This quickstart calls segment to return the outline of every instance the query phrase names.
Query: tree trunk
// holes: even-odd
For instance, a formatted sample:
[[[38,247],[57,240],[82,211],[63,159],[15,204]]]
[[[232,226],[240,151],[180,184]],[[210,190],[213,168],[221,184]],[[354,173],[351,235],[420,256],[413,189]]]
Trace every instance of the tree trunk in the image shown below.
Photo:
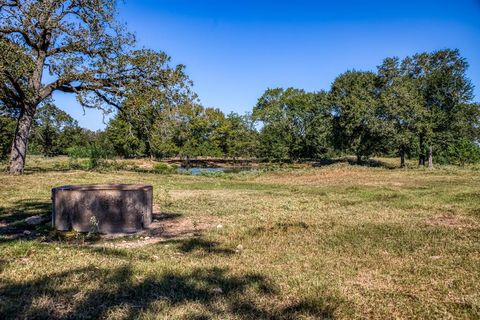
[[[429,169],[433,169],[433,150],[432,146],[429,146],[429,152],[428,163],[428,167]]]
[[[361,163],[361,157],[362,159],[361,155],[357,154],[356,157],[356,163],[359,164]]]
[[[406,164],[405,166],[405,152],[403,148],[400,151],[400,168],[405,168]]]
[[[25,163],[27,150],[28,138],[30,130],[32,124],[36,109],[37,107],[27,106],[22,109],[18,120],[16,129],[15,134],[12,145],[9,166],[9,173],[14,174],[22,174],[24,170]]]
[[[419,166],[424,166],[425,164],[425,155],[424,150],[425,152],[424,143],[424,139],[423,135],[420,136],[419,147],[420,150],[419,155]]]
[[[419,166],[425,166],[425,157],[422,153],[419,158]]]

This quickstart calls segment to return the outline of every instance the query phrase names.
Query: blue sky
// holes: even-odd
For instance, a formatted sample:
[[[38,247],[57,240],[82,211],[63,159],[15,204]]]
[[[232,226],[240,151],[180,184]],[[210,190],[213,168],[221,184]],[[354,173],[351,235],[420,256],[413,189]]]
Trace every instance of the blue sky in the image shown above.
[[[298,0],[294,1],[248,0],[127,0],[120,8],[120,19],[127,23],[128,29],[136,34],[139,46],[164,51],[172,57],[172,63],[186,65],[188,74],[194,82],[194,88],[205,107],[217,107],[226,112],[234,111],[240,113],[249,112],[263,91],[270,87],[295,87],[313,91],[328,88],[337,75],[349,69],[373,70],[388,56],[402,57],[419,52],[448,48],[458,48],[471,65],[468,74],[475,87],[476,100],[480,101],[480,0],[432,1],[428,0],[380,1],[328,1]],[[56,104],[76,118],[81,126],[95,130],[104,128],[101,113],[88,109],[85,115],[73,96],[55,94]]]

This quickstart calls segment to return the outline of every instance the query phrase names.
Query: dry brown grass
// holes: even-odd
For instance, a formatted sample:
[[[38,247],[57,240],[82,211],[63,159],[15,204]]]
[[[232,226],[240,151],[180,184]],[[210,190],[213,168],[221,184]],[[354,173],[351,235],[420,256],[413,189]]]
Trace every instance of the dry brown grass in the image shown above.
[[[73,318],[77,317],[115,319],[146,318],[177,318],[251,319],[278,318],[375,318],[455,318],[474,319],[480,316],[480,172],[472,169],[440,168],[433,170],[371,168],[338,164],[324,167],[218,176],[159,175],[130,172],[40,171],[17,177],[0,175],[0,296],[0,313],[3,318]],[[154,224],[158,234],[147,234],[117,239],[102,239],[95,242],[74,234],[63,237],[44,228],[31,228],[31,235],[8,236],[8,230],[26,228],[19,221],[28,215],[49,213],[50,187],[62,184],[103,183],[153,183],[156,210],[162,213]]]

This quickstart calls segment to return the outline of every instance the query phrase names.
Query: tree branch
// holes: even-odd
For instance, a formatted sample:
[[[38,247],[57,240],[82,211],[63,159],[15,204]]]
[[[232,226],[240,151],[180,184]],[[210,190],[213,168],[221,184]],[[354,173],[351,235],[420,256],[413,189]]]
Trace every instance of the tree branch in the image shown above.
[[[31,47],[37,50],[39,49],[37,45],[29,36],[24,30],[13,28],[1,28],[0,31],[0,37],[4,38],[4,35],[12,34],[16,33],[21,35],[27,44]]]
[[[12,85],[15,89],[17,93],[19,98],[23,100],[25,99],[25,94],[20,85],[11,74],[7,71],[5,71],[5,74],[8,79],[11,83]]]

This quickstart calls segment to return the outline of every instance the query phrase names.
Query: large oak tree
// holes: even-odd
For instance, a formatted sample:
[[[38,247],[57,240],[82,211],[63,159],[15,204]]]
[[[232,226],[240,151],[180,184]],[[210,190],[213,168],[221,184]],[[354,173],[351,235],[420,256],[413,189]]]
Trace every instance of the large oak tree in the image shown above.
[[[330,96],[333,108],[335,139],[337,146],[340,150],[354,153],[357,158],[357,163],[361,161],[363,157],[368,157],[376,153],[381,153],[385,151],[386,146],[384,142],[386,134],[385,122],[381,118],[379,98],[379,80],[377,75],[371,72],[351,71],[347,71],[336,78],[332,85]]]
[[[328,152],[331,132],[330,109],[327,93],[323,91],[313,93],[293,88],[276,88],[266,90],[253,109],[253,119],[260,123],[262,127],[259,134],[260,150],[260,156],[277,160],[290,159],[317,159],[325,156]]]
[[[457,145],[463,138],[475,144],[475,128],[479,128],[478,107],[471,103],[473,98],[473,87],[466,74],[468,63],[460,54],[458,50],[445,49],[428,53],[422,53],[407,57],[400,62],[398,58],[387,58],[379,68],[379,75],[382,82],[382,104],[389,120],[393,123],[396,129],[393,140],[401,156],[411,148],[414,134],[417,138],[419,165],[425,165],[428,152],[428,165],[432,168],[434,149],[437,156],[447,151],[450,146]]]
[[[5,107],[18,110],[19,116],[11,150],[9,170],[12,173],[22,173],[24,168],[29,133],[37,108],[56,91],[75,94],[83,107],[96,107],[108,112],[114,107],[120,108],[125,95],[141,86],[149,87],[162,86],[168,91],[170,69],[162,53],[158,53],[148,50],[134,50],[135,39],[116,19],[116,0],[0,0],[0,103]]]

